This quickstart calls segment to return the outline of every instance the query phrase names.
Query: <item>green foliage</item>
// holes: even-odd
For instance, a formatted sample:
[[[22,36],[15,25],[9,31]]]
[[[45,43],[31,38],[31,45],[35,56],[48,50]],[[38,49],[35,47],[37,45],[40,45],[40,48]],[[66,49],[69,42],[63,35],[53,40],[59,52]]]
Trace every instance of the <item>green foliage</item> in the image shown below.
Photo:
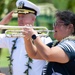
[[[18,24],[17,18],[13,18],[9,23],[9,25],[13,26],[17,26]]]
[[[74,12],[75,14],[75,0],[51,0],[51,1],[58,10],[70,10]]]
[[[37,4],[38,3],[48,3],[52,0],[29,0],[32,2]]]
[[[5,4],[5,0],[0,0],[0,18],[4,10]]]
[[[9,2],[7,6],[8,12],[9,12],[15,9],[16,7],[16,1],[18,0],[9,0]]]
[[[75,0],[69,0],[69,2],[68,9],[69,9],[75,13]]]
[[[68,8],[69,0],[51,0],[53,1],[51,1],[58,10],[66,10]],[[73,0],[70,0],[71,1]]]
[[[4,49],[6,48],[2,49],[2,52],[0,58],[0,67],[7,67],[9,62],[7,61],[7,57],[9,54],[8,49]]]
[[[38,26],[42,26],[46,27],[50,30],[54,30],[53,29],[54,17],[51,15],[47,16],[49,15],[41,15],[37,17],[36,20],[35,25]],[[50,32],[49,35],[52,39],[54,39],[53,36],[53,32]]]

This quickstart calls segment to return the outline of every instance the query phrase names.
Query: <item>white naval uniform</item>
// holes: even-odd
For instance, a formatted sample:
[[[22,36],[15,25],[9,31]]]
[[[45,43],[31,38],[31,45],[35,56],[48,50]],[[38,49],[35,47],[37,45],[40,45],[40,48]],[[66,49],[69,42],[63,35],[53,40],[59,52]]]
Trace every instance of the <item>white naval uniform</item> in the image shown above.
[[[13,62],[13,66],[12,67],[13,71],[13,75],[25,75],[24,71],[27,69],[27,66],[25,66],[28,60],[28,59],[25,55],[27,54],[25,48],[24,43],[24,39],[22,38],[18,38],[18,39],[16,43],[16,49],[14,51],[12,58],[14,59]],[[42,71],[42,69],[46,63],[46,61],[42,60],[37,60],[35,58],[31,64],[32,69],[29,70],[29,75],[41,75]],[[9,38],[5,37],[5,35],[4,34],[0,34],[0,48],[8,48],[9,52],[10,53],[11,53],[11,49],[13,45],[13,42],[11,42],[17,38]],[[49,37],[45,38],[43,37],[41,38],[44,43],[46,44],[50,42],[52,42],[52,41]]]

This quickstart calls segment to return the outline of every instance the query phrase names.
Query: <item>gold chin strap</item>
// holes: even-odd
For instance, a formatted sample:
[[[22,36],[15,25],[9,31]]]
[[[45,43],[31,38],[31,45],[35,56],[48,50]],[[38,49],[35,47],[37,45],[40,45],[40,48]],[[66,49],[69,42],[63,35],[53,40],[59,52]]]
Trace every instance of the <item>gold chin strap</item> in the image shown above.
[[[27,9],[16,9],[18,10],[13,12],[16,13],[22,13],[26,14],[29,13],[33,13],[34,15],[35,11]]]

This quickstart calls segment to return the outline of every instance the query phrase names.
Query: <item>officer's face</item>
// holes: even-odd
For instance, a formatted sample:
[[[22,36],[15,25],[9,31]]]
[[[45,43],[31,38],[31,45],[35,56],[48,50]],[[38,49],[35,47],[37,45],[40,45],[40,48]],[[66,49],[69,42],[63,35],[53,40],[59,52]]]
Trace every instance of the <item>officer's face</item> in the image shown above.
[[[18,24],[19,26],[23,26],[28,24],[30,24],[28,25],[33,24],[34,20],[33,19],[32,14],[18,14]]]

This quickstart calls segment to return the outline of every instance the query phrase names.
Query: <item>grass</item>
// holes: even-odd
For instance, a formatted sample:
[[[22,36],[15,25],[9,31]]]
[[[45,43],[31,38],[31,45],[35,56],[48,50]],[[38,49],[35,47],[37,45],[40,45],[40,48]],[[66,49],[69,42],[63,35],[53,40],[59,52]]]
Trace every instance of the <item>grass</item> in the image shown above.
[[[8,67],[9,62],[7,56],[9,56],[9,54],[8,49],[4,49],[3,47],[0,57],[0,67]],[[12,26],[16,25],[14,26],[18,25],[17,18],[13,19],[9,22],[8,26],[9,25],[11,26],[14,25]]]
[[[0,57],[0,67],[8,67],[9,61],[7,60],[7,56],[9,56],[9,54],[8,49],[2,49],[2,51]]]

